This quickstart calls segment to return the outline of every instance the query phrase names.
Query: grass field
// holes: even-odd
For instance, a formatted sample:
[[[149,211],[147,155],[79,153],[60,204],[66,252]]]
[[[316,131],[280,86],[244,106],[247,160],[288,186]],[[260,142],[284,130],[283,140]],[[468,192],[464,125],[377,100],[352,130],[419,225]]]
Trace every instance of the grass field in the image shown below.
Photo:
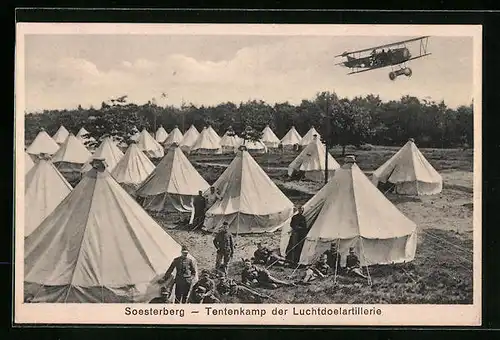
[[[334,286],[332,277],[318,281],[311,285],[271,290],[257,289],[268,297],[267,303],[338,303],[443,304],[472,304],[472,181],[472,150],[448,149],[421,149],[425,157],[442,174],[444,182],[443,192],[438,195],[426,197],[409,197],[387,194],[388,198],[408,217],[417,223],[419,232],[416,259],[410,263],[387,266],[372,266],[369,271],[374,284],[370,287],[365,280],[340,276]],[[286,168],[297,154],[265,154],[254,156],[256,160],[289,198],[297,205],[305,203],[323,184],[301,181],[287,181]],[[212,244],[212,235],[200,231],[192,232],[176,229],[175,222],[182,216],[174,214],[167,216],[155,216],[159,223],[179,242],[187,245],[198,261],[201,268],[213,269],[215,258],[215,250]],[[274,233],[254,235],[238,235],[234,260],[229,269],[229,276],[239,280],[242,267],[241,258],[249,258],[255,249],[255,243],[259,241],[274,249],[279,247],[280,231]],[[190,159],[200,173],[209,183],[213,183],[233,159],[233,155],[196,156],[190,155]],[[372,151],[346,150],[355,154],[360,168],[367,173],[372,172],[399,149],[389,147],[375,147]],[[270,270],[276,277],[292,280],[298,279],[303,273],[303,269],[284,268],[273,266]],[[341,148],[331,150],[333,156],[342,164]],[[251,302],[231,298],[230,302]]]

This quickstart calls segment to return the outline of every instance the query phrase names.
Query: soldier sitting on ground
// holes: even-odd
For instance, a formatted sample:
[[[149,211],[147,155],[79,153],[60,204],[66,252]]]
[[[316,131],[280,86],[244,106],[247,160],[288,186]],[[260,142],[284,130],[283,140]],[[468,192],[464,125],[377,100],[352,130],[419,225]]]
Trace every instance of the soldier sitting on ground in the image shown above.
[[[294,283],[280,280],[271,276],[269,272],[265,269],[260,269],[253,265],[250,260],[244,260],[244,268],[241,274],[242,278],[242,284],[257,287],[267,288],[274,289],[280,286],[295,286]]]
[[[201,273],[201,277],[200,278],[195,284],[192,289],[192,292],[195,292],[199,287],[203,287],[205,290],[205,296],[209,296],[215,293],[216,288],[215,283],[210,277],[210,273],[207,269],[203,269]]]
[[[257,245],[257,249],[254,253],[254,257],[252,259],[254,264],[273,265],[284,265],[288,263],[287,259],[283,257],[278,255],[267,247],[263,246],[260,241]]]
[[[193,289],[193,291],[189,299],[189,303],[200,303],[198,304],[204,303],[208,304],[213,303],[220,303],[220,300],[216,297],[215,297],[213,293],[207,292],[207,291],[204,286],[199,286],[195,289]]]
[[[216,286],[216,290],[220,297],[221,296],[225,296],[229,295],[233,296],[237,295],[239,287],[235,280],[228,278],[226,274],[223,271],[219,273],[219,280]]]
[[[353,274],[361,277],[366,279],[368,277],[363,274],[358,256],[355,254],[353,246],[349,249],[349,253],[346,258],[346,272],[349,274],[353,275]]]
[[[324,278],[331,274],[332,269],[328,263],[328,259],[326,254],[322,254],[319,260],[308,268],[307,269],[305,273],[304,280],[303,278],[302,283],[307,284],[319,277]]]

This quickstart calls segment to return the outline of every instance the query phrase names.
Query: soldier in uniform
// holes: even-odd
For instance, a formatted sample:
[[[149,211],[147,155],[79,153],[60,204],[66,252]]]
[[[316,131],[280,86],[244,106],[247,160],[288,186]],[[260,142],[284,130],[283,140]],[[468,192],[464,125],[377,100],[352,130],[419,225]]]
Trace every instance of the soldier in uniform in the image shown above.
[[[346,258],[346,272],[349,274],[354,274],[361,277],[366,279],[368,277],[363,274],[358,256],[355,254],[353,246],[349,249],[349,253]]]
[[[257,249],[254,253],[253,262],[255,264],[272,265],[270,264],[284,265],[287,263],[289,263],[287,259],[278,255],[268,248],[264,246],[263,246],[261,242],[260,242],[258,243],[257,244]]]
[[[196,265],[192,259],[188,255],[188,250],[186,246],[182,246],[181,255],[173,260],[171,264],[167,270],[163,278],[162,282],[166,282],[172,274],[175,268],[176,271],[175,280],[175,303],[186,303],[191,289],[195,279],[197,275],[196,272]]]
[[[319,260],[307,269],[303,280],[302,283],[306,284],[314,280],[319,277],[324,278],[330,274],[332,269],[328,263],[328,259],[326,254],[322,254]]]
[[[259,286],[259,287],[275,289],[279,286],[294,286],[296,284],[280,280],[271,276],[269,272],[265,269],[260,269],[253,265],[250,260],[245,260],[244,268],[241,274],[242,280],[242,284],[252,286]]]
[[[220,300],[211,293],[207,292],[206,288],[202,286],[198,286],[195,290],[193,287],[193,292],[191,295],[189,299],[189,303],[220,303]]]
[[[341,259],[341,257],[339,253],[338,252],[338,246],[336,242],[332,242],[330,248],[323,253],[323,255],[326,255],[328,264],[333,270],[337,270],[337,273],[339,273],[341,269],[340,263]]]
[[[234,252],[234,244],[232,234],[228,230],[228,223],[223,221],[222,229],[218,232],[214,238],[213,243],[217,251],[216,260],[216,270],[222,269],[227,275],[227,270],[229,262],[233,256]]]
[[[227,277],[226,273],[220,271],[219,276],[219,281],[217,284],[216,289],[219,296],[236,295],[238,294],[239,289],[238,285],[235,280],[231,279]]]
[[[210,273],[207,269],[203,269],[201,273],[201,276],[198,282],[193,286],[192,291],[195,292],[198,288],[199,287],[203,287],[205,290],[204,296],[209,296],[214,294],[216,289],[214,281],[210,278]]]
[[[207,206],[206,198],[203,196],[203,192],[200,190],[198,193],[198,195],[194,197],[193,202],[194,213],[193,222],[193,230],[199,228],[199,227],[203,227],[205,218],[205,214]]]

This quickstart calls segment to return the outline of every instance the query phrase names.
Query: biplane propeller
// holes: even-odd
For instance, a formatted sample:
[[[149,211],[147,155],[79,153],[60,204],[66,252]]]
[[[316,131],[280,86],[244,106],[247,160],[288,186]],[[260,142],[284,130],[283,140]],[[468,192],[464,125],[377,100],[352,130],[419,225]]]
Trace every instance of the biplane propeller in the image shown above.
[[[334,57],[346,57],[346,61],[336,64],[350,68],[352,70],[348,74],[354,74],[373,70],[386,67],[391,67],[392,71],[388,74],[391,80],[395,80],[398,76],[403,75],[411,78],[412,70],[405,65],[408,61],[424,57],[430,55],[427,51],[428,40],[429,36],[424,36],[416,38],[410,39],[373,47],[354,51],[345,52]],[[412,55],[407,44],[419,41],[419,51],[418,55]],[[370,55],[365,53],[371,51]]]

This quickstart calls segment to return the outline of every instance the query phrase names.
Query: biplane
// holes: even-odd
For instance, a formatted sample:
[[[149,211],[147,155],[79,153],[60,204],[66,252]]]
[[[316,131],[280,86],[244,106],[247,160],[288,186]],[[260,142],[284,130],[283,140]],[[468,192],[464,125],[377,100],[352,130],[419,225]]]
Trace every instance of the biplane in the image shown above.
[[[410,39],[373,47],[349,52],[345,52],[334,57],[346,57],[346,61],[336,64],[350,68],[352,70],[347,74],[354,74],[373,70],[386,67],[391,67],[391,71],[389,75],[390,80],[395,80],[398,76],[403,75],[411,78],[412,72],[411,68],[407,67],[407,62],[430,55],[431,53],[427,52],[428,41],[429,35],[416,38]],[[419,41],[418,54],[412,55],[407,45]]]

